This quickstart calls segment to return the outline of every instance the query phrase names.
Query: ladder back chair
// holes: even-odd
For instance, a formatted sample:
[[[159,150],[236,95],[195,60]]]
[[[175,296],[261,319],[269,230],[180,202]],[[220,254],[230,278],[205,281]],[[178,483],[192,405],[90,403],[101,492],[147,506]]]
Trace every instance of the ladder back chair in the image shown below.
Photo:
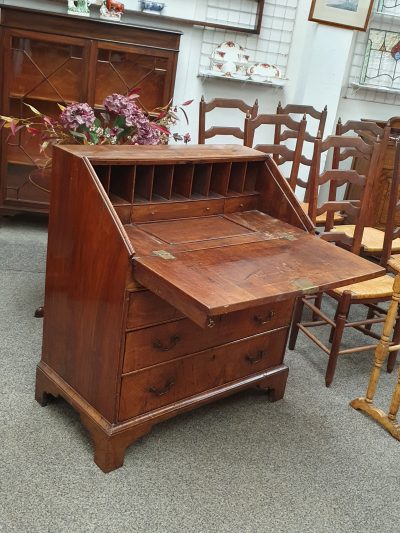
[[[350,132],[355,133],[362,136],[363,140],[372,143],[377,142],[380,148],[380,156],[374,172],[373,182],[381,175],[383,167],[385,155],[389,141],[391,137],[391,129],[388,123],[385,127],[378,126],[375,122],[361,121],[348,121],[344,124],[341,123],[340,117],[336,127],[336,133],[339,135],[345,135]],[[372,226],[374,220],[369,220],[364,230],[362,245],[363,245],[363,254],[367,255],[380,256],[383,250],[383,244],[385,232]],[[357,185],[351,184],[346,192],[346,198],[355,198],[359,197],[359,191]],[[333,231],[343,231],[350,237],[353,233],[355,228],[354,224],[346,224],[334,229]],[[390,245],[394,253],[400,252],[400,239]],[[391,186],[389,202],[390,205],[392,195],[397,198],[397,189]],[[368,163],[365,159],[361,164],[359,160],[357,167],[361,169],[368,167]],[[372,192],[371,200],[375,194]],[[370,212],[372,215],[373,211],[371,208]]]
[[[320,295],[314,295],[315,301],[310,297],[299,298],[295,306],[289,343],[289,349],[294,350],[299,330],[301,331],[323,351],[328,355],[328,363],[324,382],[328,388],[333,382],[338,356],[373,350],[377,342],[341,349],[343,335],[346,328],[352,328],[377,341],[381,337],[371,329],[371,325],[385,322],[385,312],[379,307],[379,303],[390,300],[392,295],[393,277],[384,274],[377,278],[327,291],[327,295],[337,302],[335,315],[333,319],[321,310],[321,302]],[[340,156],[336,153],[339,146],[343,148],[347,140],[351,147],[346,151],[351,154],[356,148],[370,155],[371,162],[370,171],[366,176],[360,176],[353,170],[342,171],[336,168],[322,173],[324,179],[332,179],[333,172],[342,182],[346,173],[351,183],[357,183],[362,189],[362,200],[343,200],[339,202],[328,199],[323,205],[328,211],[326,230],[320,234],[322,238],[349,249],[354,253],[359,254],[362,246],[362,235],[368,210],[374,170],[379,158],[379,147],[376,143],[368,145],[358,138],[332,136],[325,141],[317,141],[313,159],[312,188],[310,201],[314,215],[316,199],[315,189],[317,185],[316,179],[319,154],[329,145],[334,148],[333,167]],[[333,210],[340,208],[356,217],[356,230],[352,236],[331,231]],[[369,309],[366,319],[349,320],[350,307],[354,304],[363,305]],[[330,326],[329,347],[310,330],[320,326]],[[393,333],[392,344],[397,345],[400,339],[400,320],[397,318]],[[394,350],[389,358],[388,371],[392,371],[398,351]],[[304,306],[312,312],[312,320],[301,320]],[[329,192],[336,191],[336,184]],[[382,260],[382,266],[387,267]]]
[[[257,98],[252,106],[242,100],[238,99],[216,98],[206,103],[202,95],[199,106],[199,123],[198,144],[205,144],[206,140],[219,135],[228,135],[243,140],[244,138],[244,133],[243,126],[213,126],[207,129],[206,128],[206,114],[218,108],[227,109],[235,109],[241,111],[245,116],[249,113],[252,118],[256,117],[258,113],[258,102]]]
[[[278,166],[290,162],[292,163],[288,182],[294,192],[297,184],[306,185],[299,179],[298,174],[306,130],[307,121],[304,115],[300,121],[296,121],[288,115],[268,114],[261,114],[254,118],[248,114],[245,119],[244,138],[244,146],[253,147],[254,140],[254,136],[256,129],[262,126],[274,126],[274,137],[273,144],[258,144],[254,146],[255,149],[272,155],[273,159]],[[279,129],[284,126],[293,133],[296,142],[293,149],[279,142]]]
[[[284,106],[279,101],[277,108],[277,114],[284,114],[295,115],[295,118],[299,119],[300,117],[305,115],[308,123],[308,127],[305,136],[305,142],[313,144],[317,137],[323,138],[324,134],[327,116],[327,107],[326,105],[322,111],[319,111],[310,105],[300,104],[288,104]],[[311,171],[312,157],[308,157],[303,149],[301,160],[301,165],[308,167],[308,175],[305,184],[305,201],[308,201],[308,193],[307,180],[309,177]],[[278,129],[277,142],[281,143],[289,139],[294,138],[293,131]]]
[[[321,236],[326,239],[337,243],[339,242],[346,246],[354,253],[359,254],[361,250],[361,244],[363,232],[367,220],[368,210],[372,188],[372,182],[376,166],[378,162],[380,151],[376,143],[371,145],[366,143],[361,138],[337,136],[328,136],[325,140],[317,139],[314,145],[313,161],[310,178],[310,200],[308,206],[308,214],[315,226],[319,224],[318,216],[325,215]],[[354,233],[349,236],[344,232],[340,231],[341,226],[333,233],[335,215],[338,211],[352,216],[357,219]],[[362,197],[358,200],[341,200],[337,198],[339,188],[349,183],[356,184],[360,189]],[[340,164],[356,156],[368,160],[367,172],[366,176],[358,174],[354,169],[342,169]],[[331,167],[320,172],[321,157],[324,152],[332,154]],[[328,197],[319,206],[319,196],[323,185],[328,186]]]

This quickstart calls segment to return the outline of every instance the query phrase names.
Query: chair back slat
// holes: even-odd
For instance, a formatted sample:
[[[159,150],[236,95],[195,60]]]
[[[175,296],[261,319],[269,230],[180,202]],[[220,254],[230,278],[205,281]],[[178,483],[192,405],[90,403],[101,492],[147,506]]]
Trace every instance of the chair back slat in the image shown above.
[[[330,212],[343,211],[351,215],[357,216],[360,209],[360,202],[356,200],[352,202],[344,201],[330,201],[324,203],[316,209],[316,214],[320,215],[326,212]]]
[[[372,137],[378,137],[383,138],[384,134],[384,128],[378,126],[375,122],[369,121],[362,121],[350,120],[343,124],[341,122],[340,117],[336,126],[336,135],[343,135],[349,132],[354,132],[358,135],[368,136],[368,134]]]
[[[277,164],[280,165],[286,162],[291,162],[293,159],[293,155],[294,151],[290,149],[285,145],[267,144],[261,144],[254,146],[254,150],[255,149],[269,154],[278,155],[278,160]]]
[[[239,139],[244,139],[244,131],[242,130],[238,127],[219,127],[213,126],[204,132],[204,138],[206,139],[211,138],[218,135],[229,135],[235,137]]]
[[[323,111],[317,111],[314,107],[310,105],[296,104],[288,104],[283,107],[280,101],[277,109],[277,113],[282,114],[289,114],[308,115],[317,120],[319,120],[319,125],[318,130],[323,135],[324,128],[326,120],[327,112],[327,106],[324,107]]]
[[[261,114],[254,118],[247,116],[245,120],[245,125],[244,144],[249,147],[253,147],[255,130],[260,127],[266,125],[274,126],[274,144],[257,144],[256,149],[272,155],[277,166],[288,162],[292,162],[290,174],[288,181],[291,187],[294,191],[297,184],[299,168],[300,166],[307,121],[304,116],[300,121],[296,121],[288,115],[279,114]],[[282,125],[296,133],[296,141],[293,150],[279,141],[279,133]]]
[[[242,140],[244,139],[244,130],[237,126],[213,126],[207,129],[206,128],[206,113],[210,112],[217,108],[226,109],[237,109],[246,115],[248,114],[253,118],[257,116],[258,112],[258,100],[256,100],[252,106],[242,100],[238,99],[216,98],[206,103],[202,95],[199,106],[199,123],[198,144],[204,144],[206,140],[219,135],[229,135]]]
[[[347,182],[354,184],[365,186],[365,176],[359,174],[354,170],[343,170],[334,168],[334,169],[325,171],[320,174],[319,181],[320,186],[333,180],[335,180],[338,186],[340,186]]]
[[[347,137],[336,135],[332,135],[321,141],[321,150],[325,151],[330,148],[354,149],[362,154],[371,155],[373,148],[372,144],[368,144],[358,137]],[[345,151],[341,153],[346,153]]]
[[[284,130],[284,131],[280,133],[280,142],[290,139],[296,138],[296,132],[295,132],[291,130]],[[306,131],[304,140],[311,143],[315,141],[315,136],[311,135],[310,133]]]

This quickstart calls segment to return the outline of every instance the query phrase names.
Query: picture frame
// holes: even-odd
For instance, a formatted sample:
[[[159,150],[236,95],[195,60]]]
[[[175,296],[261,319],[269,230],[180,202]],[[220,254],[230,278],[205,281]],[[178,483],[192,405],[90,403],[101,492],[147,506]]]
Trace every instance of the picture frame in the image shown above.
[[[312,0],[309,16],[308,20],[319,23],[329,25],[366,32],[373,5],[373,0]]]

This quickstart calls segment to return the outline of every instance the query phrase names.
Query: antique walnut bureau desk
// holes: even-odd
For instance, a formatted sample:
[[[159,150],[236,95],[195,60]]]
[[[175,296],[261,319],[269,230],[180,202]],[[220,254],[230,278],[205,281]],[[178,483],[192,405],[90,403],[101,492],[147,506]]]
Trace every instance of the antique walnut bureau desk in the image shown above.
[[[155,423],[245,388],[255,387],[269,391],[272,401],[283,397],[288,371],[283,360],[294,298],[308,291],[326,289],[379,275],[381,268],[311,235],[312,226],[274,162],[265,154],[240,146],[207,145],[173,146],[100,147],[65,146],[54,149],[52,194],[50,208],[42,359],[37,368],[36,399],[44,406],[48,394],[63,397],[78,411],[94,442],[96,464],[106,472],[122,466],[126,447],[151,429]]]

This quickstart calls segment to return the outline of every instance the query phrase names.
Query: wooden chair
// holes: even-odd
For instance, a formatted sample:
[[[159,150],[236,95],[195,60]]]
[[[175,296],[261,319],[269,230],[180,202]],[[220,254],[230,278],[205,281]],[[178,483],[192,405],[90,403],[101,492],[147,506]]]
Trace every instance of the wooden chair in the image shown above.
[[[366,220],[373,179],[380,152],[379,148],[375,143],[371,145],[366,143],[361,138],[337,136],[330,136],[323,140],[319,139],[315,140],[310,179],[310,196],[308,206],[308,215],[316,226],[322,225],[325,238],[334,241],[351,242],[350,248],[353,253],[360,253],[362,235]],[[355,232],[349,236],[340,231],[340,226],[337,232],[341,236],[331,235],[334,226],[335,216],[339,211],[352,216],[358,220]],[[338,188],[349,183],[356,184],[360,189],[360,200],[337,200]],[[354,169],[341,169],[341,164],[355,156],[365,159],[368,163],[366,176],[361,176]],[[323,152],[332,155],[330,168],[320,172],[321,158]],[[318,206],[320,188],[325,185],[329,185],[328,199]],[[362,220],[358,219],[362,204],[363,205]]]
[[[380,149],[380,156],[374,172],[373,181],[381,174],[384,162],[384,159],[391,133],[391,129],[388,123],[383,129],[374,122],[352,120],[342,124],[340,117],[336,126],[336,135],[345,135],[349,133],[354,133],[362,136],[362,138],[368,142],[378,142]],[[364,230],[362,245],[364,254],[378,256],[382,253],[385,232],[376,228],[372,227],[372,220],[369,220]],[[340,225],[340,228],[333,228],[333,231],[338,231],[345,232],[348,236],[352,235],[355,229],[355,224]],[[355,184],[351,184],[346,192],[345,197],[350,198],[359,197],[359,192]],[[400,239],[391,244],[393,252],[400,252]],[[369,163],[365,158],[363,164],[358,163],[358,168],[364,168],[366,171]],[[391,188],[391,193],[397,198],[397,189]]]
[[[361,250],[362,236],[370,200],[374,171],[379,159],[379,147],[376,143],[368,145],[358,138],[349,138],[333,136],[324,141],[317,141],[313,156],[312,191],[310,202],[312,217],[323,209],[327,210],[327,224],[320,237],[347,248],[354,253],[359,254]],[[340,349],[345,328],[353,328],[372,338],[379,340],[379,336],[370,329],[371,325],[384,322],[385,316],[377,304],[389,300],[392,295],[393,278],[387,274],[381,277],[327,291],[327,295],[337,301],[336,313],[333,320],[322,311],[318,295],[314,295],[315,303],[311,297],[298,298],[294,312],[289,344],[289,349],[294,349],[299,329],[328,355],[328,364],[325,377],[325,383],[328,388],[332,383],[339,355],[367,351],[375,348],[376,343],[344,349]],[[317,197],[315,193],[318,183],[316,179],[319,154],[330,145],[335,149],[344,147],[346,140],[350,147],[347,152],[351,153],[355,148],[371,156],[368,176],[360,176],[353,170],[344,171],[337,169],[326,171],[322,174],[322,181],[332,180],[336,175],[336,181],[348,180],[359,185],[362,189],[362,199],[357,201],[345,200],[338,202],[329,198],[319,209],[315,208]],[[352,236],[328,230],[332,225],[333,213],[337,208],[356,216],[356,228]],[[352,321],[348,320],[351,304],[364,305],[368,307],[367,319]],[[325,325],[331,326],[330,346],[325,345],[310,329]],[[400,320],[396,320],[393,336],[393,343],[398,344],[400,337]],[[314,313],[311,321],[301,321],[304,305]],[[393,366],[397,354],[394,350],[391,362]],[[336,190],[336,184],[330,187],[329,195]],[[338,157],[337,152],[334,157]]]
[[[292,163],[290,174],[288,181],[294,192],[297,184],[305,185],[298,177],[298,173],[302,154],[302,150],[305,137],[307,121],[304,115],[300,121],[296,121],[288,115],[279,114],[261,114],[254,118],[248,114],[245,119],[244,136],[244,146],[253,147],[255,130],[261,126],[274,126],[274,140],[273,144],[257,144],[254,148],[265,153],[271,154],[276,164],[279,165],[290,162]],[[291,149],[287,146],[279,142],[279,133],[282,126],[288,127],[287,131],[291,131],[296,141],[294,149]]]
[[[305,134],[305,142],[314,143],[317,137],[323,138],[326,123],[327,113],[327,106],[321,111],[316,110],[313,106],[300,104],[288,104],[283,107],[280,101],[277,107],[277,114],[284,114],[295,115],[298,119],[305,115],[308,122],[308,130]],[[279,129],[277,133],[277,142],[281,143],[287,140],[295,137],[292,131]],[[312,158],[306,156],[303,149],[301,160],[301,165],[309,167],[308,174],[308,180],[311,172]],[[305,202],[308,202],[308,191],[307,180],[303,181],[305,190]],[[303,209],[307,212],[307,206],[302,205]],[[314,127],[312,128],[312,123],[314,123]]]
[[[244,139],[244,130],[236,126],[213,126],[207,129],[206,128],[206,114],[217,108],[230,109],[236,109],[243,112],[246,116],[248,112],[252,118],[256,117],[258,113],[258,100],[256,99],[253,105],[249,105],[242,100],[238,99],[216,98],[206,103],[204,99],[202,95],[199,106],[199,123],[198,144],[205,144],[205,140],[219,135],[229,135],[242,140]]]

